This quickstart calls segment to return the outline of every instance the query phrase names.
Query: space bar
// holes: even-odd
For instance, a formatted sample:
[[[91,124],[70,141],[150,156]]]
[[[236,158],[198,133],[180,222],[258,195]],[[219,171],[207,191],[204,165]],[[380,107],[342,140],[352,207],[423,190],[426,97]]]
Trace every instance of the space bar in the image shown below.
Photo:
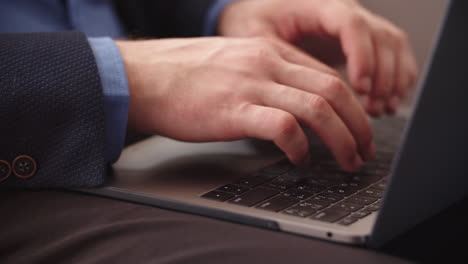
[[[252,206],[269,198],[273,196],[278,194],[279,192],[276,190],[265,188],[256,188],[245,193],[228,201],[230,203],[236,204],[244,206]]]

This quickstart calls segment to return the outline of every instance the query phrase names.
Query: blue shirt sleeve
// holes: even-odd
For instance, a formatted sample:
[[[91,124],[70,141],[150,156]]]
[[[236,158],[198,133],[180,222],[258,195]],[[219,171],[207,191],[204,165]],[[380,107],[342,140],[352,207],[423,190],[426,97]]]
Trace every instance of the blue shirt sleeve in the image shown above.
[[[223,9],[229,4],[236,0],[216,0],[213,4],[209,10],[205,19],[205,21],[203,31],[203,35],[206,36],[212,36],[217,35],[217,30],[216,30],[219,17]]]
[[[111,38],[107,37],[100,37],[98,38],[88,38],[95,57],[103,89],[104,99],[105,129],[105,157],[107,162],[112,163],[118,160],[124,144],[126,132],[128,114],[129,100],[129,92],[125,69],[120,52]]]

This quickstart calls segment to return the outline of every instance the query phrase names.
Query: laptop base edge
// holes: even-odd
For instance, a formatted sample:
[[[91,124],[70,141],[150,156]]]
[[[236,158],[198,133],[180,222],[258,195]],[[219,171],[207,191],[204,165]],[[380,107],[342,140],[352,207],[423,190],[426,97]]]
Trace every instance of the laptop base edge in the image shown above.
[[[93,189],[74,189],[73,191],[130,202],[186,213],[213,218],[234,223],[246,225],[265,229],[278,232],[282,232],[303,237],[310,239],[315,239],[342,244],[366,247],[370,235],[361,235],[341,233],[334,230],[310,230],[309,234],[304,234],[304,232],[296,230],[293,226],[287,225],[273,220],[236,213],[183,202],[155,196],[142,194],[119,188],[113,187],[105,187]]]

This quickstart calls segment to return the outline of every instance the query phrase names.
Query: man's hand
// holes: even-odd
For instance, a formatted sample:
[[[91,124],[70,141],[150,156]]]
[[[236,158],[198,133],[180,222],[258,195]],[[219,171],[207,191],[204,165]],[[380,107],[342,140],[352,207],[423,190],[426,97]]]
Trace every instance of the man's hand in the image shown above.
[[[357,0],[238,0],[229,5],[222,13],[218,28],[219,33],[226,36],[245,37],[261,36],[278,38],[290,43],[294,43],[308,35],[338,42],[347,60],[347,73],[351,86],[358,92],[364,95],[364,106],[370,114],[376,116],[380,115],[385,111],[389,113],[395,112],[401,100],[406,94],[408,89],[415,81],[417,74],[417,67],[406,34],[401,30],[383,18],[371,13],[360,5]]]
[[[293,163],[300,164],[308,160],[309,154],[309,144],[300,124],[306,125],[316,133],[332,151],[339,164],[346,170],[351,171],[357,170],[361,165],[363,160],[371,159],[375,154],[375,147],[372,141],[372,132],[367,116],[350,89],[338,76],[334,70],[288,45],[283,42],[265,38],[200,38],[135,41],[116,41],[121,51],[129,80],[130,96],[129,125],[137,130],[149,133],[155,133],[186,141],[222,141],[252,137],[274,141],[278,147],[282,149]]]

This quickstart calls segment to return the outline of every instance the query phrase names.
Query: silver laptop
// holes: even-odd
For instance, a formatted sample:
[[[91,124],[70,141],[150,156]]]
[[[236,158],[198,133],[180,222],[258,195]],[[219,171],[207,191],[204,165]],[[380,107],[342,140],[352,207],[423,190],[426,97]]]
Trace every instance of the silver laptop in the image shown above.
[[[369,162],[358,173],[347,173],[340,170],[328,151],[311,131],[307,131],[309,138],[314,162],[306,168],[292,166],[271,142],[250,139],[228,142],[204,143],[185,143],[158,136],[150,137],[127,146],[118,162],[113,166],[114,174],[110,183],[105,187],[80,191],[201,215],[244,224],[328,240],[372,247],[379,247],[395,237],[436,214],[468,194],[468,70],[468,31],[464,28],[468,23],[468,1],[454,0],[447,7],[445,18],[419,84],[417,97],[411,112],[373,121],[378,152],[376,160]]]

